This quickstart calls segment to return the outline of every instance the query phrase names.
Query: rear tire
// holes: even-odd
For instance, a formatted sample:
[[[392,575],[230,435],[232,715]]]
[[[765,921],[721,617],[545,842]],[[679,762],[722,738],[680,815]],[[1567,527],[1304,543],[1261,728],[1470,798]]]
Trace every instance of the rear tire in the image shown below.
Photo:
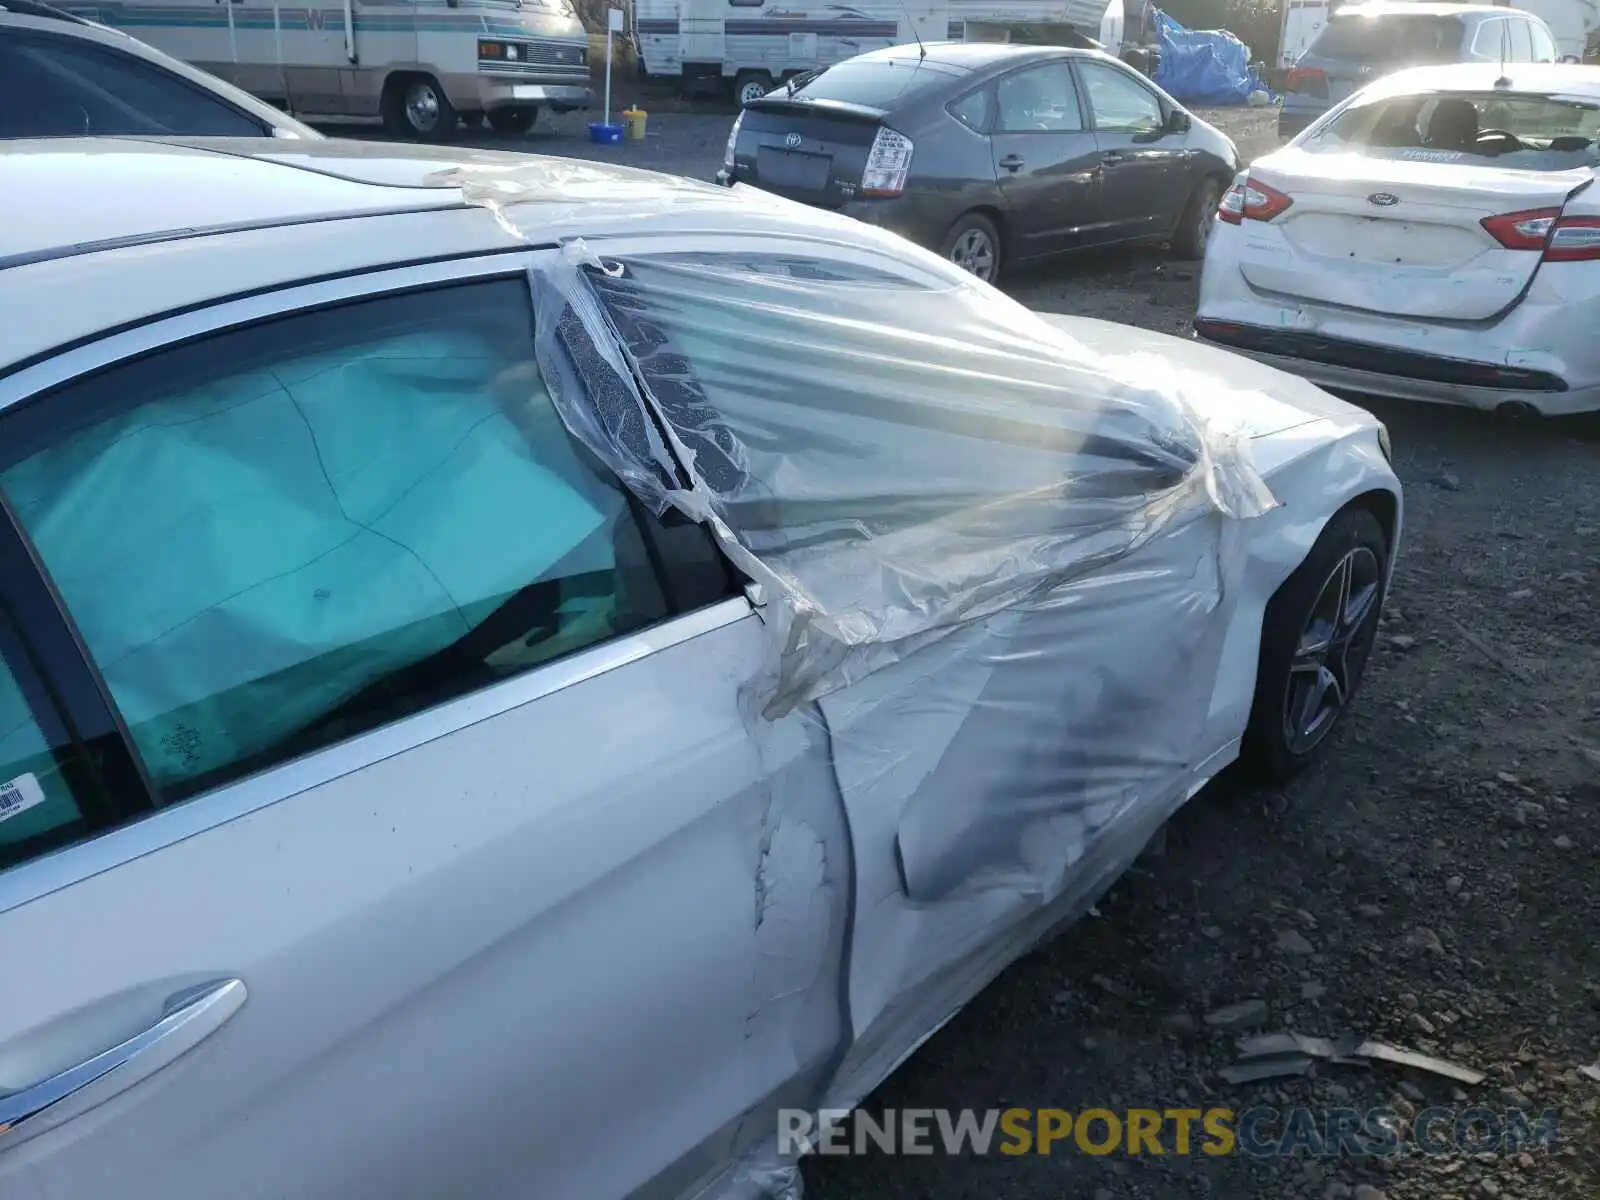
[[[1215,219],[1215,215],[1221,199],[1222,189],[1218,180],[1207,178],[1198,183],[1185,209],[1171,243],[1173,256],[1185,260],[1203,260]]]
[[[538,110],[535,106],[523,108],[503,108],[490,111],[487,118],[490,126],[496,133],[507,136],[523,136],[529,131],[536,121]]]
[[[735,79],[734,86],[735,99],[741,109],[764,96],[774,89],[774,84],[771,76],[764,71],[745,71],[738,74]]]
[[[998,229],[989,218],[979,213],[968,213],[956,221],[942,242],[939,252],[942,256],[982,280],[992,284],[999,280],[1003,263],[1002,242]]]
[[[1283,783],[1309,766],[1356,696],[1374,643],[1386,588],[1389,548],[1379,519],[1363,508],[1346,508],[1329,522],[1303,562],[1279,589],[1265,608],[1256,688],[1249,722],[1241,747],[1240,766],[1260,782]]]
[[[382,108],[385,129],[394,137],[410,140],[435,143],[447,142],[455,136],[459,121],[458,114],[439,84],[432,76],[411,74],[392,76],[386,86]]]

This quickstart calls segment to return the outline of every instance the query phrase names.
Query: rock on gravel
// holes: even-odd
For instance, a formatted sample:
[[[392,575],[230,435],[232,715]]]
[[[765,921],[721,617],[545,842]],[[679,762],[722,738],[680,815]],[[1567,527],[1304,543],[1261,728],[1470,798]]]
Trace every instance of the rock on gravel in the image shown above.
[[[1264,1000],[1252,999],[1225,1006],[1207,1013],[1204,1018],[1205,1024],[1216,1029],[1227,1030],[1253,1030],[1265,1023],[1270,1013],[1268,1006]]]

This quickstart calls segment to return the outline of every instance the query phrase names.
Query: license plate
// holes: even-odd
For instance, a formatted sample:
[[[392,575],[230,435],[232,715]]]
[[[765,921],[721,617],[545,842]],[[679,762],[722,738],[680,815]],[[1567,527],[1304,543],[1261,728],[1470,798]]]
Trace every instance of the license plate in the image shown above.
[[[827,156],[766,148],[760,148],[757,164],[761,185],[811,191],[823,190],[828,182],[832,159]]]

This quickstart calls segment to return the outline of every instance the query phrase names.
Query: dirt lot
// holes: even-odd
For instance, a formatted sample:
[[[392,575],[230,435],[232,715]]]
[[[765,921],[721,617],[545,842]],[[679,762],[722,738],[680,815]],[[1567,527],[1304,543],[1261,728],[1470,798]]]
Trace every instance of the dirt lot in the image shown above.
[[[1093,917],[1009,971],[873,1096],[867,1107],[1356,1108],[1388,1105],[1404,1116],[1429,1107],[1561,1110],[1556,1152],[1366,1159],[1084,1155],[834,1159],[806,1164],[807,1195],[818,1200],[1059,1200],[1311,1198],[1467,1200],[1600,1196],[1600,1082],[1576,1070],[1600,1058],[1600,608],[1600,437],[1593,422],[1515,431],[1452,409],[1373,404],[1391,428],[1409,521],[1381,644],[1356,711],[1327,748],[1326,762],[1280,796],[1214,785],[1178,818],[1164,856],[1145,862],[1118,885]],[[1381,1065],[1367,1071],[1320,1063],[1311,1077],[1230,1086],[1216,1072],[1234,1059],[1237,1034],[1205,1023],[1218,1007],[1263,1001],[1259,1029],[1331,1036],[1353,1031],[1488,1071],[1475,1089]],[[1014,294],[1037,309],[1091,315],[1182,334],[1193,314],[1196,272],[1151,252],[1074,263],[1012,282]],[[719,162],[728,116],[660,114],[645,145],[599,154],[707,178]],[[1273,147],[1271,110],[1212,113],[1250,156]],[[528,139],[550,153],[594,153],[570,123]]]

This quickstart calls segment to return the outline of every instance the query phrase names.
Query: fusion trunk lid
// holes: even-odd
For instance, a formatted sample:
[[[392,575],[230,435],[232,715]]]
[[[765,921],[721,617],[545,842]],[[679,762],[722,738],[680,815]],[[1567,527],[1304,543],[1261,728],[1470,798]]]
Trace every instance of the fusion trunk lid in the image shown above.
[[[1381,160],[1353,154],[1310,154],[1293,148],[1271,156],[1250,169],[1246,196],[1236,187],[1224,205],[1235,204],[1239,215],[1223,215],[1244,229],[1239,269],[1249,284],[1264,291],[1395,316],[1464,320],[1489,319],[1518,302],[1542,260],[1544,226],[1529,223],[1557,217],[1568,199],[1594,182],[1591,170],[1540,173],[1434,161]]]

